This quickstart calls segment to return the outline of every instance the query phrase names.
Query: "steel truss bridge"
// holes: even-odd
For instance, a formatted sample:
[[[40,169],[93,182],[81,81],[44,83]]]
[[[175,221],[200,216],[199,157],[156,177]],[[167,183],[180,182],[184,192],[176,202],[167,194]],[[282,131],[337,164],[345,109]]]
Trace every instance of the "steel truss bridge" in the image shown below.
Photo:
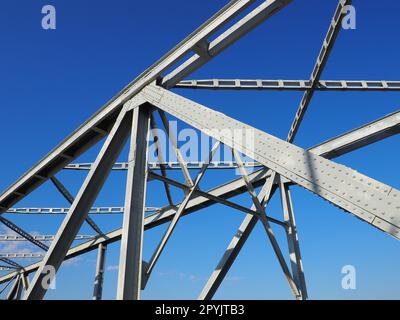
[[[341,27],[346,7],[351,4],[350,0],[339,0],[309,80],[218,79],[186,80],[189,76],[267,19],[279,19],[279,11],[291,4],[292,0],[233,0],[127,86],[5,191],[0,196],[0,222],[13,231],[14,235],[0,235],[0,241],[28,241],[38,247],[39,253],[0,253],[1,269],[10,272],[0,277],[0,283],[9,287],[7,299],[43,299],[47,291],[42,285],[47,266],[52,266],[56,272],[64,261],[97,249],[98,254],[93,299],[101,299],[104,273],[105,256],[109,244],[120,241],[120,258],[116,299],[139,299],[156,264],[181,217],[216,204],[222,204],[243,213],[244,219],[238,230],[232,232],[232,240],[198,297],[209,300],[213,297],[256,224],[262,224],[287,283],[296,299],[307,299],[307,290],[290,190],[291,186],[298,185],[376,228],[396,238],[400,238],[400,191],[335,162],[334,158],[396,134],[400,132],[400,112],[391,114],[306,150],[295,145],[295,138],[314,93],[319,90],[400,91],[400,81],[374,81],[320,80],[321,76]],[[285,141],[269,134],[170,91],[171,88],[226,90],[299,90],[305,92]],[[156,114],[167,132],[171,116],[210,136],[217,142],[210,151],[209,160],[201,162],[186,163],[176,140],[172,135],[168,136],[177,158],[176,162],[167,162],[158,145],[158,162],[148,162],[148,136],[151,129],[157,128]],[[119,207],[98,208],[92,206],[112,170],[125,171],[127,176],[125,203]],[[64,220],[55,235],[31,235],[10,220],[8,216],[25,214],[52,215],[65,215]],[[45,183],[52,183],[71,206],[63,208],[26,208],[14,207],[24,198]],[[199,184],[208,169],[237,169],[242,173],[240,177],[207,191],[200,189]],[[144,261],[142,257],[143,232],[163,224],[169,225],[149,261]],[[163,183],[168,204],[162,208],[145,206],[148,180],[157,180]],[[76,195],[72,195],[56,176],[62,170],[87,171],[87,176]],[[95,215],[123,214],[123,227],[112,231],[101,230],[94,220]],[[282,221],[266,215],[266,207],[275,193],[280,193],[283,215]],[[104,144],[93,163],[74,163],[75,159],[104,138]],[[214,155],[222,144],[232,149],[235,161],[213,161]],[[273,227],[281,227],[285,231],[289,252],[285,253],[276,239]],[[253,206],[248,208],[231,201],[234,196],[246,193],[252,198]],[[238,138],[228,134],[228,130],[251,130],[254,134],[251,145],[247,144],[244,134]],[[174,203],[171,194],[171,187],[182,189],[183,197],[180,203]],[[131,148],[126,162],[116,162],[126,143]],[[167,176],[170,170],[182,171],[183,183]],[[78,235],[85,222],[95,231],[93,235]],[[23,258],[38,259],[36,263],[25,265],[15,262]],[[240,152],[252,158],[253,162],[243,161]],[[246,171],[250,167],[256,169],[251,174]],[[241,13],[243,18],[233,21]],[[73,247],[75,240],[82,241]]]

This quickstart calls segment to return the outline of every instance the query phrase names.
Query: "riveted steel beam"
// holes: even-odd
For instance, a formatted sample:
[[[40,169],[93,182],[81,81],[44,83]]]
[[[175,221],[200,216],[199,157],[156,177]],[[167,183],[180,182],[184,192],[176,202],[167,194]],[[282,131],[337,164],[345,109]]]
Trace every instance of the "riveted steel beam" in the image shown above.
[[[324,158],[243,123],[162,88],[158,86],[150,85],[140,93],[150,103],[232,148],[237,149],[280,175],[297,184],[335,205],[397,238],[400,238],[400,192],[393,188],[359,173],[352,169]],[[251,131],[252,139],[250,144],[246,142]],[[239,136],[230,134],[236,130],[240,132]]]

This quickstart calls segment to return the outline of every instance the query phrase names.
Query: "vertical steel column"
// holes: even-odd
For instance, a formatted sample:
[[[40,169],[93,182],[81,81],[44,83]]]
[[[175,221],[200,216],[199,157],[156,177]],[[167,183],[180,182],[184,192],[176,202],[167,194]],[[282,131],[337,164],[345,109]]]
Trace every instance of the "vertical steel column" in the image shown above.
[[[62,224],[59,229],[55,238],[41,263],[24,298],[28,300],[42,300],[48,288],[41,283],[50,271],[57,272],[77,234],[86,218],[88,213],[107,178],[114,164],[122,150],[129,135],[129,130],[132,124],[131,118],[124,107],[117,119],[112,129],[85,180]]]
[[[94,287],[93,300],[101,300],[102,298],[103,285],[105,266],[105,261],[107,249],[107,245],[100,243],[98,247],[98,256],[97,260],[96,271]]]
[[[301,299],[307,299],[307,292],[304,271],[302,263],[301,255],[298,236],[296,226],[292,203],[289,186],[281,181],[280,180],[280,185],[282,206],[284,214],[284,219],[287,224],[286,232],[287,238],[290,257],[291,267],[292,272],[294,280],[301,292]]]
[[[118,300],[139,300],[141,291],[142,269],[142,247],[144,228],[144,220],[146,189],[146,185],[148,170],[147,166],[148,148],[148,137],[150,121],[150,112],[143,107],[138,107],[133,110],[133,119],[130,150],[128,165],[128,169],[126,189],[124,218],[123,222],[118,280],[117,297]]]
[[[21,273],[19,278],[17,287],[15,296],[15,300],[21,300],[22,296],[22,293],[24,288],[23,284],[23,280],[22,273]]]
[[[21,275],[23,286],[24,286],[24,290],[27,291],[29,287],[29,279],[26,273],[24,272],[23,271]]]

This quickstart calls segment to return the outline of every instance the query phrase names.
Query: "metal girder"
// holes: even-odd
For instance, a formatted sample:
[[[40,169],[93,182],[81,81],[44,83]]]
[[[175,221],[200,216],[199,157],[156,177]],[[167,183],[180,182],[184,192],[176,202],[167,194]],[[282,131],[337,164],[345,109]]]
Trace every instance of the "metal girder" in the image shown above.
[[[1,222],[9,228],[26,239],[27,240],[38,247],[46,251],[47,251],[49,247],[43,243],[36,239],[27,232],[25,231],[9,220],[5,218],[2,216],[0,216],[0,222]]]
[[[5,241],[30,241],[25,238],[21,236],[9,235],[0,235],[0,242]],[[55,239],[55,235],[33,235],[32,238],[39,241],[52,241]],[[93,239],[97,237],[93,235],[92,235],[77,235],[74,240],[82,240]]]
[[[232,148],[238,149],[245,154],[284,177],[350,213],[397,238],[400,238],[400,192],[393,188],[359,173],[343,165],[335,163],[324,158],[229,117],[157,86],[149,85],[140,93],[148,102]],[[251,144],[245,143],[248,132],[253,132]],[[236,131],[241,133],[235,138],[231,133]]]
[[[98,254],[96,268],[96,272],[94,285],[93,300],[102,300],[103,285],[104,279],[105,263],[107,248],[107,246],[101,243],[98,247]]]
[[[203,79],[201,80],[184,80],[175,85],[175,88],[189,89],[222,90],[286,90],[303,91],[312,89],[312,85],[310,80],[288,80],[242,79]],[[372,80],[319,80],[315,85],[314,90],[319,91],[400,91],[400,81]]]
[[[117,119],[99,154],[96,159],[95,164],[87,176],[70,209],[57,233],[56,238],[52,243],[47,253],[35,275],[29,288],[24,297],[27,300],[32,300],[43,299],[47,289],[42,287],[43,271],[49,265],[57,271],[64,259],[72,243],[87,215],[110,172],[112,167],[122,150],[126,140],[129,134],[129,130],[132,124],[131,118],[127,114],[125,107],[124,107]]]
[[[166,170],[181,170],[182,166],[180,162],[148,162],[148,170],[160,170],[162,165]],[[236,161],[211,161],[208,169],[235,169],[238,167]],[[75,163],[69,165],[64,168],[67,170],[81,170],[85,171],[90,170],[92,163]],[[202,168],[203,162],[194,161],[196,162],[183,162],[185,167],[189,170],[197,170]],[[113,168],[113,170],[120,171],[126,171],[128,163],[126,162],[115,163],[117,164]],[[262,165],[256,162],[252,161],[245,161],[243,165],[247,168],[253,168],[262,167]]]
[[[0,253],[0,258],[15,259],[26,259],[39,258],[43,258],[45,255],[41,253]]]
[[[333,17],[316,62],[313,69],[310,79],[311,88],[306,91],[303,96],[288,134],[287,141],[289,142],[293,142],[301,123],[313,96],[315,87],[317,86],[324,68],[327,62],[335,41],[342,27],[341,23],[344,16],[344,10],[345,6],[349,5],[353,2],[350,0],[339,0],[339,2]]]
[[[135,79],[107,103],[96,113],[56,147],[39,162],[0,195],[0,213],[4,212],[39,186],[60,170],[70,163],[85,151],[106,136],[109,131],[112,127],[125,102],[132,98],[143,88],[148,84],[156,80],[167,70],[172,66],[178,62],[199,43],[203,41],[215,33],[254,2],[254,0],[234,0],[230,2],[212,17],[154,64]],[[191,68],[191,72],[195,71],[195,68]],[[177,79],[178,83],[182,78]]]
[[[118,277],[117,300],[140,300],[142,274],[142,258],[144,225],[143,227],[146,195],[147,179],[147,171],[146,164],[148,156],[148,138],[150,122],[150,116],[149,111],[145,106],[137,107],[133,110],[132,130],[129,157],[129,167],[127,177],[125,200],[125,209],[123,223]]]
[[[41,214],[39,215],[48,214],[54,215],[61,214],[67,214],[71,208],[10,208],[4,213],[13,214]],[[123,207],[94,207],[89,210],[88,214],[102,214],[100,215],[109,214],[121,214],[125,211]],[[145,212],[153,212],[158,211],[162,208],[154,207],[146,207]]]
[[[174,87],[180,81],[191,74],[195,70],[199,68],[205,64],[239,39],[257,26],[289,4],[293,0],[267,0],[260,5],[243,18],[236,23],[208,44],[205,51],[203,47],[202,53],[195,54],[184,62],[176,69],[165,76],[160,82],[163,87],[167,89]]]
[[[311,152],[322,156],[329,159],[337,157],[378,141],[400,133],[400,112],[394,112],[379,119],[353,130],[315,146],[310,150]]]
[[[16,269],[10,266],[0,266],[0,271],[8,271]]]
[[[99,244],[103,243],[104,244],[110,244],[120,240],[121,239],[122,229],[119,229],[108,233],[103,236],[98,236],[96,239],[87,241],[69,249],[65,257],[64,261],[68,260],[81,255],[92,251],[98,249]],[[29,274],[35,271],[42,265],[42,261],[37,262],[24,267],[25,274]],[[18,273],[14,272],[0,277],[0,284],[9,281]]]
[[[0,257],[0,261],[4,262],[4,263],[8,264],[14,268],[18,269],[22,269],[23,267],[19,264],[9,259],[4,257]]]

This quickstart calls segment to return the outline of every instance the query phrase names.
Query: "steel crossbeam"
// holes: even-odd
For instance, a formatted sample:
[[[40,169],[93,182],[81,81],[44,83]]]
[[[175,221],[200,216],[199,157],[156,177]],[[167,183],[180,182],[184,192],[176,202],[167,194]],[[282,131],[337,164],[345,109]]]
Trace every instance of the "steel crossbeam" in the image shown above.
[[[52,215],[65,214],[69,212],[70,208],[10,208],[4,213],[13,214],[23,214],[21,215],[29,214],[37,214],[41,215],[48,214]],[[122,214],[125,208],[122,207],[94,207],[89,210],[88,214],[97,214],[101,215],[108,214]],[[154,207],[146,207],[145,212],[153,212],[158,211],[162,208]]]
[[[25,238],[21,236],[9,235],[0,235],[0,242],[5,241],[30,241]],[[52,241],[55,239],[55,235],[33,235],[32,238],[39,241]],[[74,240],[82,240],[93,239],[97,236],[89,235],[77,235]]]
[[[43,258],[44,256],[44,254],[40,253],[0,253],[0,258],[15,259],[26,259],[39,258]]]
[[[221,90],[283,90],[304,91],[313,89],[312,84],[310,80],[283,80],[279,79],[275,80],[257,79],[202,79],[200,80],[184,80],[175,85],[175,88],[188,89]],[[319,80],[315,85],[314,90],[319,91],[400,91],[400,81],[382,80]]]

